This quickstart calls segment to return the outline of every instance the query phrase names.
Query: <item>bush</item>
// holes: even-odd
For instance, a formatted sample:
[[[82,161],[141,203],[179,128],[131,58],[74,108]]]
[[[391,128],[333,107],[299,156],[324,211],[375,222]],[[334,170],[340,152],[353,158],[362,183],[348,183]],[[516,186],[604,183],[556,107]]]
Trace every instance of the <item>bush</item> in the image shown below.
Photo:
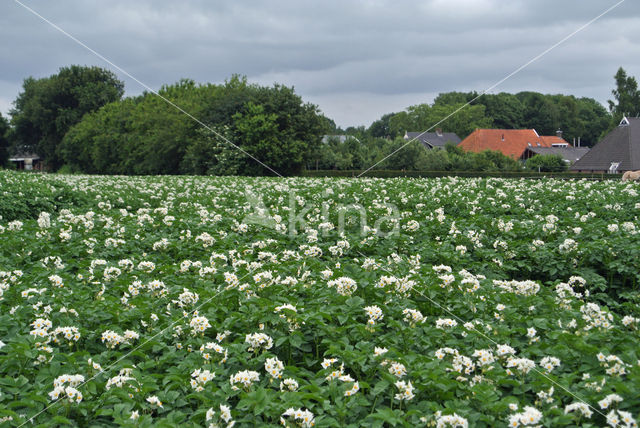
[[[541,173],[530,171],[478,171],[466,170],[462,171],[458,170],[446,171],[427,171],[375,170],[369,170],[362,176],[367,177],[389,178],[402,177],[413,177],[417,178],[438,177],[449,177],[453,176],[462,177],[479,177],[523,178],[538,179],[548,177],[567,179],[576,179],[619,180],[622,174],[596,174],[565,172],[553,172]],[[307,170],[302,173],[303,176],[312,177],[357,177],[366,170]]]
[[[526,167],[532,171],[545,172],[560,172],[568,170],[568,166],[562,157],[559,155],[546,154],[548,155],[536,155],[530,158],[526,162]]]
[[[0,218],[4,222],[37,218],[41,212],[53,213],[65,208],[88,206],[90,201],[88,195],[73,190],[68,184],[58,183],[54,186],[48,185],[38,182],[38,174],[23,173],[19,174],[0,171],[0,188],[5,191],[0,192]],[[21,179],[28,174],[32,176],[27,180]]]

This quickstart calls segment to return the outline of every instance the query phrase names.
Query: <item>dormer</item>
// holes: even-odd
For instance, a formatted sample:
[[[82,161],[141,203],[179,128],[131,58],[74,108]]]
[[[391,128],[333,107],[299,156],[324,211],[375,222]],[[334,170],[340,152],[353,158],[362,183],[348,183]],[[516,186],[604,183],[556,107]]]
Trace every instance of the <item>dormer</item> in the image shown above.
[[[619,126],[629,126],[629,119],[628,121],[627,117],[623,117],[621,121],[620,122]]]

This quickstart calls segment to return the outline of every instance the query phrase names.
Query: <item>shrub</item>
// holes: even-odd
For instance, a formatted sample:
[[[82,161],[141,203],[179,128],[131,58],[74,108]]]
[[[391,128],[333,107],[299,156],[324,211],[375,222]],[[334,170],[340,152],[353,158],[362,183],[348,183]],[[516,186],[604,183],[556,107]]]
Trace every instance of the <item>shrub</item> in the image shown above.
[[[547,155],[536,155],[530,158],[526,162],[526,167],[532,171],[545,172],[560,172],[565,171],[569,168],[563,158],[559,155],[545,154]]]

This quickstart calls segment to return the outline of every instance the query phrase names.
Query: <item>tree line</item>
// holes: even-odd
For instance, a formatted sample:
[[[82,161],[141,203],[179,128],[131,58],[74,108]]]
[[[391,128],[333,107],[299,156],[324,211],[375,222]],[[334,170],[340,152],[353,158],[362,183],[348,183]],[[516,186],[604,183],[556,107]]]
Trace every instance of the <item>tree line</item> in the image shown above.
[[[423,131],[436,124],[445,132],[454,132],[463,139],[476,128],[534,128],[542,135],[554,135],[557,129],[562,129],[566,140],[580,137],[582,145],[593,145],[626,114],[634,116],[640,113],[640,95],[636,80],[620,68],[614,77],[616,85],[608,110],[593,99],[568,95],[547,95],[534,92],[487,94],[479,95],[474,92],[450,92],[441,94],[432,102],[411,106],[401,112],[385,114],[368,127],[339,128],[314,105],[303,101],[292,88],[277,84],[268,87],[248,83],[246,78],[235,75],[222,84],[198,84],[189,78],[162,87],[157,94],[146,92],[138,96],[124,97],[124,84],[110,70],[74,65],[61,68],[57,74],[41,79],[27,77],[10,113],[10,121],[0,115],[0,165],[5,164],[9,153],[34,152],[43,158],[49,170],[58,171],[111,174],[153,174],[272,175],[274,170],[283,175],[296,175],[303,169],[361,169],[375,165],[379,169],[457,170],[511,170],[522,167],[519,163],[496,153],[467,154],[456,147],[430,151],[417,142],[408,144],[403,138],[405,131]],[[326,135],[348,135],[346,141],[334,138],[322,139]],[[177,105],[202,123],[196,122],[170,104]]]

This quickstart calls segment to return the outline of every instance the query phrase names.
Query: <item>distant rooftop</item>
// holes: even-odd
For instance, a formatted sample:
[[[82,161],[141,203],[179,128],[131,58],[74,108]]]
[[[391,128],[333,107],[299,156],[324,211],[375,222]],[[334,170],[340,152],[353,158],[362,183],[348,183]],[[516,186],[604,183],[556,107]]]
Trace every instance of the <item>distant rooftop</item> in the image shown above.
[[[590,151],[571,167],[572,170],[583,171],[608,171],[612,169],[612,165],[615,165],[615,171],[620,172],[640,169],[640,118],[630,118],[624,117],[621,121],[618,127],[615,128],[593,147]]]
[[[440,147],[444,147],[448,141],[456,145],[460,143],[461,139],[457,134],[453,133],[444,132],[444,133],[439,130],[435,132],[405,132],[404,139],[407,140],[411,140],[415,139],[419,141],[430,148]]]

